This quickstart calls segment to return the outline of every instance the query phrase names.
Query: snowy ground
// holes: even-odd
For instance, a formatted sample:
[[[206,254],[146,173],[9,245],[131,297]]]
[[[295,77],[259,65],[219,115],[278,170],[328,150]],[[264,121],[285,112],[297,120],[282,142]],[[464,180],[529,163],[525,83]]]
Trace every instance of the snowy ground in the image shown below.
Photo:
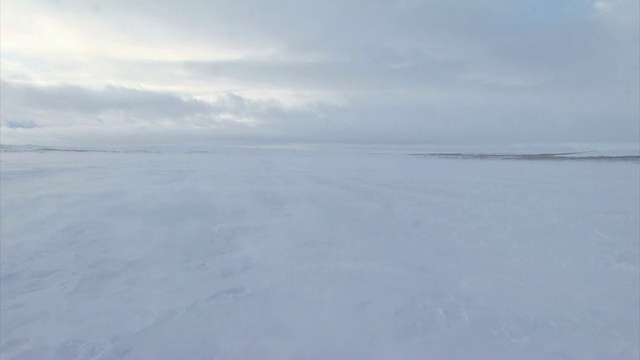
[[[0,358],[5,359],[549,359],[639,359],[639,190],[640,177],[638,161],[571,161],[432,158],[392,152],[228,148],[207,153],[9,152],[1,153],[1,277]]]

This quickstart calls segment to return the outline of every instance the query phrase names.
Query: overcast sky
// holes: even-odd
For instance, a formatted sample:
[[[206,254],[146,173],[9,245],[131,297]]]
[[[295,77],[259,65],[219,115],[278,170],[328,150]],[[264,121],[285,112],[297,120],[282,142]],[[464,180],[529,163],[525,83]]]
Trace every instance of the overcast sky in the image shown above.
[[[204,0],[109,0],[1,0],[1,142],[38,144],[180,142],[233,138],[248,140],[359,142],[490,143],[554,142],[637,142],[640,135],[639,73],[639,0],[373,0],[369,1],[339,0],[308,1],[280,0],[212,1]]]

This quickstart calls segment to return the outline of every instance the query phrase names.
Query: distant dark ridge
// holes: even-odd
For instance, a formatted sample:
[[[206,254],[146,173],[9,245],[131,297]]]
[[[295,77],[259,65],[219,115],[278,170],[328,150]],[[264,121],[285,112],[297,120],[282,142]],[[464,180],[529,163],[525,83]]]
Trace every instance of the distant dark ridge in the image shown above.
[[[143,150],[138,149],[126,150],[115,150],[93,149],[75,149],[71,148],[69,149],[62,148],[44,147],[18,146],[4,145],[0,145],[0,152],[37,152],[41,153],[46,152],[62,152],[85,153],[158,153],[157,151]]]
[[[510,160],[541,160],[564,161],[640,161],[640,155],[622,155],[618,156],[598,155],[580,155],[584,152],[573,152],[569,153],[553,153],[531,154],[497,154],[475,153],[420,153],[408,154],[411,156],[421,157],[440,158],[469,159],[487,159]],[[571,155],[579,155],[581,156],[569,156]]]

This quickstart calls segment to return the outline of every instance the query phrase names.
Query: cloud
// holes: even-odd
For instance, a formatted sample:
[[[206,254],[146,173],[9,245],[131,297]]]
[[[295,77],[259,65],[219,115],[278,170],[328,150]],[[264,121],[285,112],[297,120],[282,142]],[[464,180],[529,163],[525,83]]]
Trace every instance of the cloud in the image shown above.
[[[179,129],[200,128],[218,129],[236,127],[236,128],[249,127],[260,120],[283,114],[288,111],[275,101],[268,102],[249,100],[231,93],[221,94],[217,100],[211,102],[188,97],[183,97],[173,93],[153,91],[142,89],[112,86],[94,89],[71,85],[41,86],[1,81],[2,101],[2,125],[9,128],[58,127],[70,128],[85,125],[105,127],[116,126],[129,126],[137,128],[157,128],[166,127]]]
[[[609,1],[604,1],[600,0],[594,2],[593,5],[594,8],[599,11],[606,11],[612,7],[614,5]]]
[[[154,0],[94,2],[32,0],[2,2],[2,127],[22,134],[49,129],[95,131],[103,134],[109,129],[156,132],[158,138],[186,139],[191,134],[313,141],[442,141],[446,142],[573,141],[637,141],[639,83],[638,1],[632,0],[562,1],[463,1],[409,0],[293,2],[283,0],[236,2],[215,2],[199,0],[176,2]]]
[[[120,122],[143,120],[151,123],[165,119],[190,118],[204,115],[215,114],[215,110],[211,105],[192,99],[184,99],[172,94],[148,91],[137,89],[109,86],[96,90],[70,85],[44,86],[37,86],[30,84],[17,84],[3,81],[1,90],[3,95],[2,118],[3,122],[21,122],[25,121],[37,124],[41,126],[70,126],[87,122],[103,122],[107,121]]]

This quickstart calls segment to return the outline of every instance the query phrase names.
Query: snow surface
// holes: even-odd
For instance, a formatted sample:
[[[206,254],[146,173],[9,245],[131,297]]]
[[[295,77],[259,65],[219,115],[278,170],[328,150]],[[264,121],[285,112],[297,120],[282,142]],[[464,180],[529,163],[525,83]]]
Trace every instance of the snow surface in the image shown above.
[[[1,157],[0,358],[7,359],[639,359],[639,307],[640,177],[638,161],[614,162],[428,158],[391,151],[331,151],[254,148],[228,148],[202,153],[173,152],[143,153],[44,151],[2,152]]]

